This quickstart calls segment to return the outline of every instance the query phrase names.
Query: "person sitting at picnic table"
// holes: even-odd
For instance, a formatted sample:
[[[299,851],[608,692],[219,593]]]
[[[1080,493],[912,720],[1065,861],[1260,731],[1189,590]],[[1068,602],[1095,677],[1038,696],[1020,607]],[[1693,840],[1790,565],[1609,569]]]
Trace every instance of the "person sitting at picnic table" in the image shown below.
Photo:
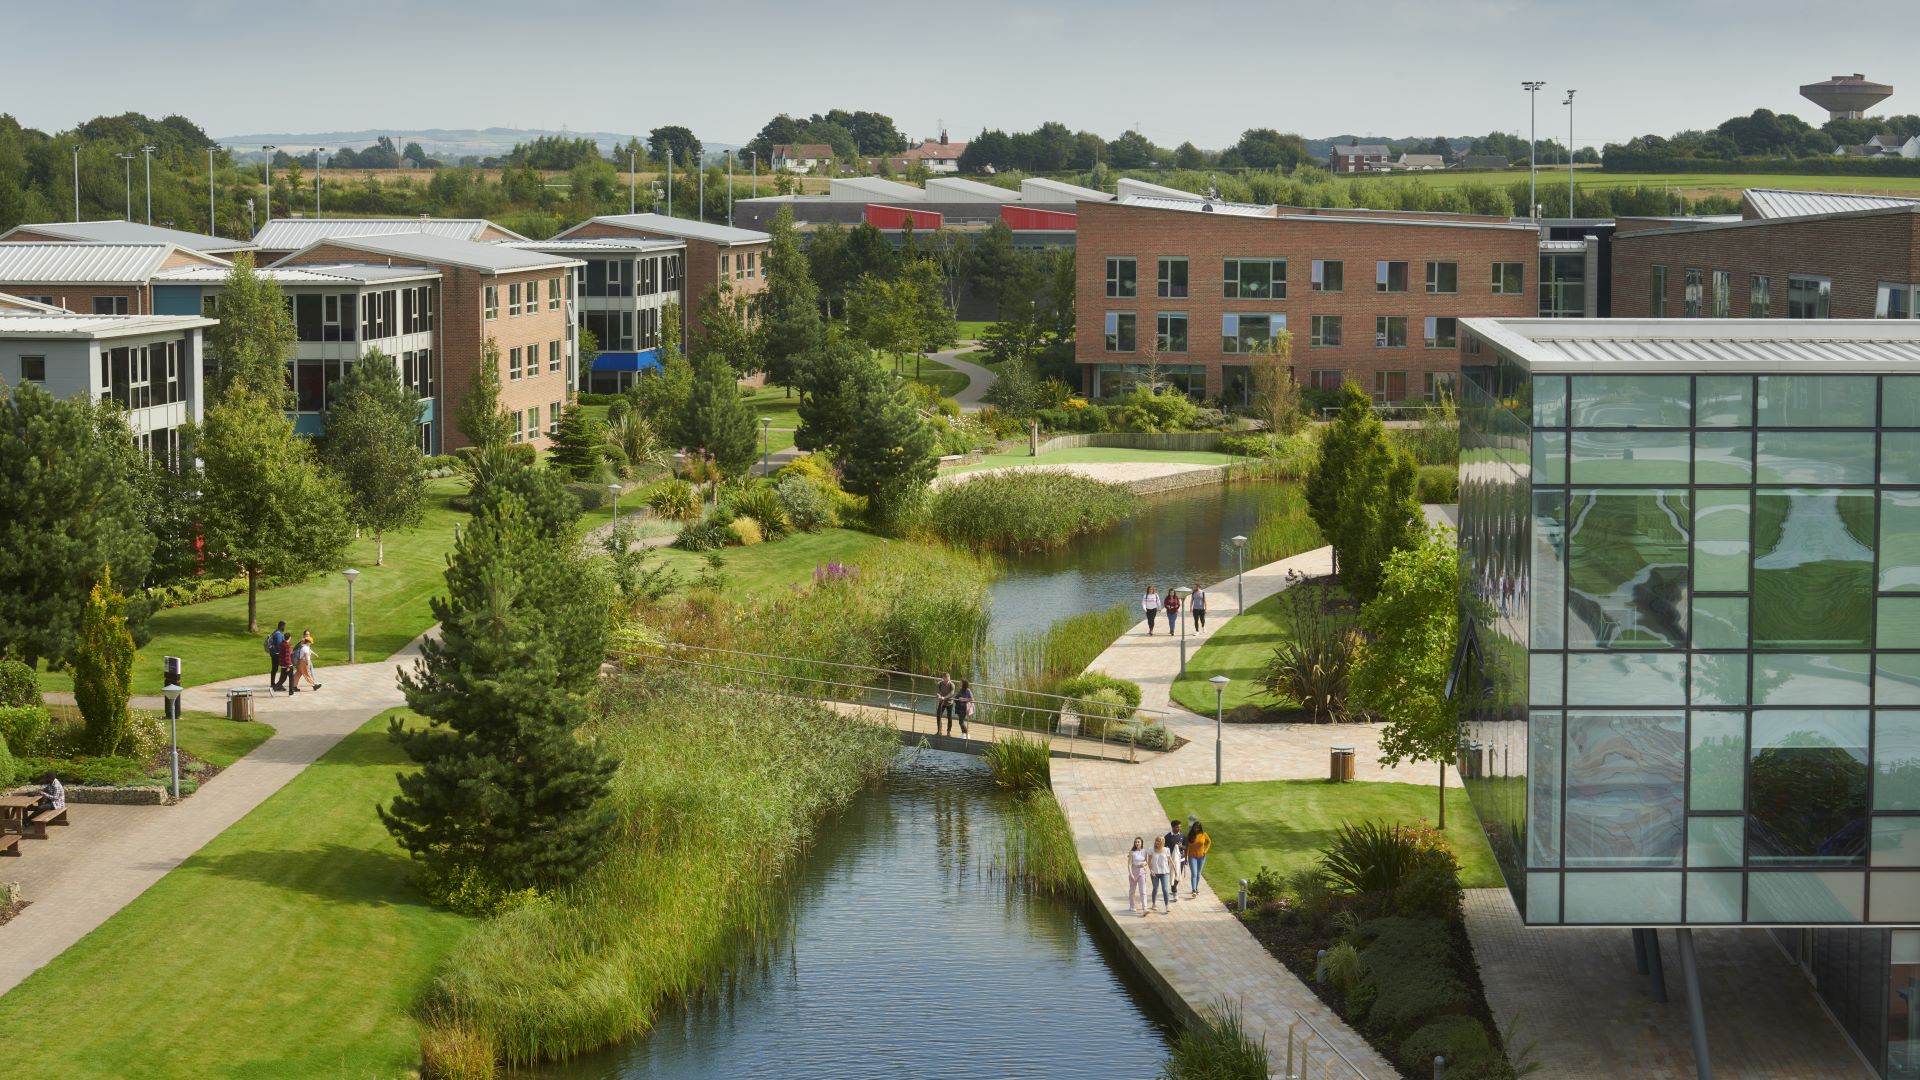
[[[66,805],[64,788],[57,776],[53,776],[47,785],[39,790],[39,799],[29,812],[29,816],[48,810],[64,810]]]

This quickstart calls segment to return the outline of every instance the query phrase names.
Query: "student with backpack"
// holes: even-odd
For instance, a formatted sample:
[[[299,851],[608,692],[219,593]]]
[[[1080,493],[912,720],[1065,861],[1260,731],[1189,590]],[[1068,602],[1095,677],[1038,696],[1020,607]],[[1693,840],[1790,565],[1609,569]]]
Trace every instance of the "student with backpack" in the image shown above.
[[[283,665],[281,658],[283,644],[287,641],[286,624],[283,619],[266,638],[264,644],[269,660],[270,692],[281,688],[283,674],[288,665]]]

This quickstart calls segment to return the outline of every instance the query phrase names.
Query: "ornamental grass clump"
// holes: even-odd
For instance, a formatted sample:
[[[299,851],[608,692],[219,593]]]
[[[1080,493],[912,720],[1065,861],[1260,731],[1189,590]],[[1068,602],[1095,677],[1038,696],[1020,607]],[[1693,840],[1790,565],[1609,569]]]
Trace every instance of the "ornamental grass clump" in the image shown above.
[[[944,485],[933,495],[927,526],[933,536],[950,545],[977,550],[1016,552],[1055,548],[1084,533],[1105,528],[1137,512],[1141,500],[1122,485],[1106,483],[1059,470],[1045,469],[990,473]]]
[[[1247,1029],[1237,1006],[1223,1003],[1218,1009],[1209,1010],[1202,1025],[1183,1028],[1175,1038],[1160,1074],[1162,1080],[1268,1080],[1270,1067],[1264,1040],[1256,1037]]]
[[[1037,789],[1009,802],[1003,841],[1002,864],[1010,882],[1031,893],[1079,898],[1086,892],[1086,884],[1069,825],[1051,790]]]
[[[993,742],[986,751],[985,760],[998,787],[1018,792],[1033,791],[1046,788],[1050,782],[1050,752],[1048,744],[1043,740],[1017,736]]]

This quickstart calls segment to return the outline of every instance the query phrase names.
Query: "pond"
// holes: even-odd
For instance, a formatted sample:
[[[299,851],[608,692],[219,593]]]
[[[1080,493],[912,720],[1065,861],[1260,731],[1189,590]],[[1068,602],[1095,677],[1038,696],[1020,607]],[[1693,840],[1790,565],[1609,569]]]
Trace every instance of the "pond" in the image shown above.
[[[551,1080],[696,1080],[727,1077],[836,1078],[852,1076],[1029,1077],[1150,1077],[1164,1058],[1171,1017],[1077,904],[1011,890],[998,873],[1006,799],[975,758],[929,750],[903,750],[883,783],[866,792],[823,830],[816,848],[791,882],[790,923],[778,939],[743,953],[741,962],[697,1002],[667,1008],[649,1036],[540,1073]]]

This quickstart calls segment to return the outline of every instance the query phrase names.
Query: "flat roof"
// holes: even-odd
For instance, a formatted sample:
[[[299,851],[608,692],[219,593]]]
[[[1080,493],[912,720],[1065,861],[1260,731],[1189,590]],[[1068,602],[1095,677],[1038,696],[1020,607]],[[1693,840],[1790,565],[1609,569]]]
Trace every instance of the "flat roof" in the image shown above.
[[[644,232],[655,232],[686,239],[693,239],[724,245],[768,242],[771,238],[768,233],[651,213],[621,215],[602,215],[594,217],[559,234],[555,239],[567,239],[570,233],[590,223],[608,224]]]
[[[1229,216],[1293,222],[1309,221],[1423,226],[1427,227],[1493,229],[1538,233],[1536,224],[1468,215],[1422,214],[1403,215],[1390,211],[1322,211],[1317,208],[1283,208],[1276,204],[1259,205],[1189,197],[1177,198],[1150,195],[1128,194],[1117,200],[1122,207],[1193,213],[1209,213]],[[1282,212],[1283,209],[1314,210],[1310,213]]]
[[[115,219],[102,221],[55,222],[22,224],[0,235],[0,240],[6,240],[21,232],[33,233],[73,241],[108,243],[165,243],[205,253],[214,254],[254,250],[253,241],[229,239],[170,228]]]
[[[510,237],[526,239],[483,218],[403,218],[275,218],[264,224],[254,238],[254,246],[271,251],[302,249],[322,239],[406,233],[424,233],[452,239],[478,240],[488,228],[496,229]]]
[[[1727,319],[1504,319],[1462,318],[1461,327],[1518,360],[1534,372],[1582,374],[1778,372],[1815,373],[1920,372],[1920,321],[1881,320]]]
[[[0,317],[0,339],[93,339],[128,336],[140,334],[177,332],[216,325],[218,320],[196,315],[142,315],[29,314]]]
[[[396,233],[381,235],[322,238],[274,263],[277,268],[315,247],[329,245],[405,261],[410,267],[421,263],[453,265],[486,273],[503,273],[580,265],[579,260],[533,252],[521,251],[491,243],[420,233]]]
[[[615,254],[625,252],[648,252],[682,250],[686,247],[683,239],[669,239],[605,237],[607,238],[554,239],[534,241],[494,241],[496,245],[520,250],[550,253],[595,253]]]
[[[0,244],[0,284],[44,284],[71,283],[113,285],[144,285],[176,251],[185,250],[172,243],[101,243],[82,241],[11,241]],[[224,271],[230,264],[216,256],[194,251],[194,257],[205,259]]]
[[[370,284],[441,277],[439,269],[425,266],[393,266],[345,263],[325,265],[271,266],[256,269],[255,273],[284,285]],[[229,270],[215,267],[178,267],[159,272],[153,279],[156,283],[224,283]]]

